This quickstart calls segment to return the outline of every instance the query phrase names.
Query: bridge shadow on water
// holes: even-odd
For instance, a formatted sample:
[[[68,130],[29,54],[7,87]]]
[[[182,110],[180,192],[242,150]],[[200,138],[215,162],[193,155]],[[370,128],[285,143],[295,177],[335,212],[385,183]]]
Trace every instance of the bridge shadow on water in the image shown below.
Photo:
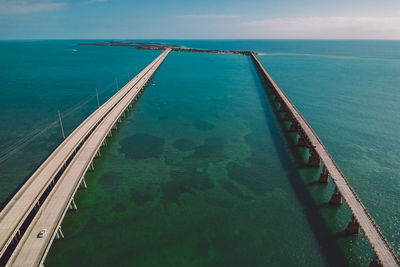
[[[283,167],[288,173],[289,181],[294,191],[299,202],[302,206],[308,222],[320,247],[326,262],[331,266],[350,266],[348,261],[336,243],[337,239],[345,236],[345,233],[333,233],[319,212],[320,208],[334,208],[328,204],[318,205],[312,197],[307,188],[311,186],[317,186],[317,182],[305,183],[300,174],[300,170],[307,167],[304,161],[304,154],[294,142],[283,121],[270,94],[269,94],[265,83],[253,63],[249,56],[250,70],[257,84],[256,88],[262,108],[264,109],[265,118],[269,126],[275,126],[282,130],[274,130],[275,127],[269,127],[278,155]],[[292,155],[288,155],[287,150],[288,143]],[[275,114],[276,117],[268,116],[270,114]]]

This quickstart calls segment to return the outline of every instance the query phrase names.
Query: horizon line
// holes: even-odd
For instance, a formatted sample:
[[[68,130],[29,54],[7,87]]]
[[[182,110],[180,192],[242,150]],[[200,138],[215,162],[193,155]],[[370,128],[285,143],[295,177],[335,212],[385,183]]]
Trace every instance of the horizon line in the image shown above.
[[[48,40],[48,41],[52,40],[56,41],[67,40],[107,40],[130,41],[132,40],[137,41],[148,40],[146,41],[153,40],[179,40],[184,41],[197,40],[201,41],[202,40],[222,40],[220,41],[227,40],[281,40],[288,41],[293,40],[316,41],[400,41],[400,39],[385,39],[363,38],[357,38],[353,39],[349,38],[186,38],[136,38],[138,39],[130,38],[19,38],[17,39],[0,39],[0,41],[43,41]]]

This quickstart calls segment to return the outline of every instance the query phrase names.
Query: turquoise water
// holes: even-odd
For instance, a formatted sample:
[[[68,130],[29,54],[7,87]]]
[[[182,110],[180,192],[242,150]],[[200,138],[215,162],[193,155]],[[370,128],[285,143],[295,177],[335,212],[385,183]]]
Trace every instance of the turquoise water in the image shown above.
[[[315,184],[319,170],[303,168],[304,152],[293,147],[290,135],[285,134],[263,89],[256,71],[247,57],[235,55],[171,53],[155,76],[156,85],[149,88],[103,151],[103,157],[95,161],[96,171],[87,175],[88,190],[77,192],[78,211],[67,214],[62,226],[66,237],[64,241],[54,243],[46,261],[46,266],[74,265],[93,266],[116,264],[130,266],[252,266],[281,265],[320,266],[367,265],[373,253],[364,236],[346,238],[342,233],[351,214],[347,207],[333,208],[326,205],[333,190],[332,184],[325,186]],[[400,42],[366,41],[168,41],[199,48],[252,50],[263,53],[259,58],[317,132],[395,249],[399,252],[399,161],[400,143],[396,140],[399,116]],[[0,164],[3,171],[0,175],[1,199],[3,203],[61,140],[58,125],[50,125],[57,117],[57,109],[73,111],[63,120],[68,133],[97,107],[93,89],[99,87],[103,101],[115,91],[115,76],[122,85],[128,80],[127,73],[139,70],[160,53],[156,51],[139,51],[122,47],[91,47],[75,46],[79,41],[38,41],[34,42],[0,42],[1,79],[0,100],[2,105],[0,135],[3,151],[25,136],[33,140]],[[30,135],[33,129],[39,129],[48,124],[49,129],[34,139]]]
[[[116,78],[121,86],[128,81],[128,72],[132,75],[143,68],[157,56],[159,52],[151,51],[138,51],[127,48],[108,49],[107,47],[96,47],[78,46],[78,41],[34,41],[6,42],[2,41],[0,45],[0,104],[2,108],[0,115],[0,180],[0,203],[4,203],[10,196],[57,146],[62,140],[61,130],[56,122],[58,109],[62,113],[65,132],[69,134],[92,112],[97,108],[96,89],[97,87],[101,104],[116,91]]]
[[[387,42],[393,46],[381,54],[393,52],[393,59],[385,56],[378,58],[368,56],[379,53],[373,51],[365,57],[312,55],[284,55],[280,56],[266,55],[259,57],[268,68],[273,76],[290,97],[319,135],[374,218],[396,251],[400,255],[400,205],[400,143],[397,138],[400,127],[399,121],[400,108],[398,104],[400,99],[400,59],[397,55],[400,47],[400,42]],[[379,46],[373,50],[379,50]]]

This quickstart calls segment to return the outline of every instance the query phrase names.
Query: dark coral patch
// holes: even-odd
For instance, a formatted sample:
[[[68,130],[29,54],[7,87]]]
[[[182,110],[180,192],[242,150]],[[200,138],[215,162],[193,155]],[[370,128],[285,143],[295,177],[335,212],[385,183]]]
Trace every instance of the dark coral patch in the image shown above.
[[[205,159],[209,162],[213,162],[223,160],[224,158],[224,147],[226,143],[227,143],[225,137],[220,137],[214,136],[205,139],[204,144],[196,148],[195,153],[191,156],[195,158]]]
[[[124,212],[126,211],[126,207],[125,205],[121,203],[118,203],[116,204],[112,207],[113,211],[120,213]]]
[[[199,239],[197,242],[197,248],[198,254],[202,257],[207,257],[210,247],[209,241],[205,238],[203,237]]]
[[[181,194],[186,193],[194,193],[194,190],[205,190],[210,189],[214,187],[212,180],[208,176],[206,172],[199,168],[185,168],[183,169],[179,169],[171,170],[170,174],[173,180],[161,184],[161,189],[163,196],[164,202],[174,202],[179,204],[179,198]]]
[[[168,203],[172,203],[173,202],[179,204],[179,200],[180,194],[186,192],[187,190],[185,187],[185,185],[175,181],[168,181],[170,182],[162,183],[161,186],[161,191],[163,195],[163,198],[164,202]]]
[[[86,250],[85,252],[85,247],[75,247],[70,250],[69,251],[67,259],[66,263],[65,261],[66,266],[76,266],[77,264],[77,259],[85,259],[85,265],[88,266],[93,266],[95,265],[91,257],[88,257]]]
[[[220,180],[218,181],[221,186],[222,187],[229,193],[232,195],[242,199],[247,199],[248,197],[243,194],[237,186],[235,186],[235,184],[229,181],[225,180]]]
[[[165,139],[161,138],[152,135],[141,133],[130,136],[120,141],[121,149],[120,147],[121,152],[125,154],[126,157],[131,159],[140,160],[155,157],[155,158],[159,157],[163,154]]]
[[[267,181],[268,173],[268,169],[264,166],[268,165],[263,155],[268,148],[265,147],[265,143],[260,142],[260,137],[256,133],[252,133],[245,136],[246,143],[250,144],[251,151],[251,155],[248,159],[250,162],[250,167],[244,167],[236,163],[230,162],[227,166],[228,176],[238,183],[245,186],[255,194],[260,195],[271,189],[272,185]],[[232,190],[225,186],[226,191]]]
[[[110,194],[116,191],[117,190],[119,185],[120,185],[123,178],[122,174],[112,171],[111,172],[107,172],[100,176],[98,180],[98,184],[101,186],[104,191]]]
[[[235,203],[231,200],[233,199],[225,198],[215,197],[211,197],[207,199],[206,202],[212,206],[218,207],[218,208],[230,210],[233,208],[234,204]]]
[[[183,138],[176,140],[173,144],[174,148],[178,149],[179,150],[184,152],[188,151],[193,150],[195,146],[194,142],[188,139]]]
[[[209,162],[216,162],[224,159],[224,147],[226,143],[226,139],[223,137],[211,136],[213,137],[206,138],[203,145],[196,147],[194,153],[186,157],[180,162],[171,166],[172,168],[170,174],[173,180],[161,184],[161,191],[163,195],[163,198],[166,203],[173,202],[179,204],[180,195],[184,193],[195,193],[195,190],[207,190],[213,188],[214,184],[206,172]]]
[[[86,232],[94,229],[97,225],[98,224],[96,218],[92,217],[90,217],[90,218],[86,224],[83,229],[83,232]]]
[[[198,129],[198,130],[205,131],[211,130],[216,127],[215,126],[215,125],[206,121],[202,120],[195,120],[193,123],[194,127]]]
[[[190,189],[193,189],[204,190],[213,188],[214,184],[203,169],[186,168],[186,169],[175,170],[171,170],[171,172],[170,173],[174,180],[183,184]]]
[[[131,199],[138,205],[143,205],[148,202],[153,201],[154,199],[151,195],[147,194],[144,194],[132,188],[130,192],[131,196]]]
[[[227,169],[229,177],[230,177],[238,183],[245,186],[254,193],[260,195],[265,193],[270,187],[267,180],[266,182],[265,171],[261,167],[260,169],[249,167],[244,167],[232,162],[228,164]]]

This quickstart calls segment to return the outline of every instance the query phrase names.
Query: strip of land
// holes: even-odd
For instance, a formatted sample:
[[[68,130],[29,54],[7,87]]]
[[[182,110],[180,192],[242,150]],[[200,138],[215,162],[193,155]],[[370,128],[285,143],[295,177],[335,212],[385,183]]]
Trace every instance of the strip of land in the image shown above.
[[[93,43],[81,43],[80,45],[108,46],[123,46],[132,47],[136,49],[147,50],[161,50],[170,49],[175,52],[184,52],[205,53],[228,54],[235,54],[251,56],[252,51],[228,50],[202,49],[196,48],[188,48],[178,45],[173,45],[161,43],[153,42],[140,42],[118,41],[105,41],[107,42]]]

